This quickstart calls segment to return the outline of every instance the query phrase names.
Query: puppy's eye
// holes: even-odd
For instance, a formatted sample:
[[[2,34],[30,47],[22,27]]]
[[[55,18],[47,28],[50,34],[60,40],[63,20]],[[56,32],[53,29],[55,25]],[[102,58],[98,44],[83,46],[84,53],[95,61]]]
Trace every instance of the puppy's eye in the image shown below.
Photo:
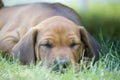
[[[52,48],[54,46],[52,44],[48,43],[42,45],[48,48]]]
[[[70,44],[71,49],[72,48],[76,46],[77,45],[79,45],[79,43],[74,43]]]

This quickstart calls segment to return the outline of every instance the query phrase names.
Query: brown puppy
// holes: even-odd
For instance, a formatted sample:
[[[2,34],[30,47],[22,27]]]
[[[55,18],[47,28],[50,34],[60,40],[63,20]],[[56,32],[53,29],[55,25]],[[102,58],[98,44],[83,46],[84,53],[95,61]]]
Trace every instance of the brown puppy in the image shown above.
[[[76,12],[70,8],[58,3],[51,4],[47,3],[41,3],[39,4],[26,5],[20,6],[8,7],[4,8],[4,6],[0,11],[0,49],[12,53],[13,58],[16,59],[18,58],[23,64],[30,64],[31,62],[36,63],[36,61],[41,61],[43,64],[46,60],[48,66],[51,66],[55,64],[62,64],[64,68],[65,66],[66,68],[66,64],[70,63],[74,64],[79,63],[80,60],[82,55],[83,55],[83,51],[85,51],[85,56],[90,57],[87,55],[92,55],[90,56],[95,57],[95,61],[99,59],[99,54],[100,48],[98,44],[90,34],[86,31],[84,27],[81,26],[81,22],[79,17]],[[89,51],[87,50],[91,51],[91,54],[86,52]]]

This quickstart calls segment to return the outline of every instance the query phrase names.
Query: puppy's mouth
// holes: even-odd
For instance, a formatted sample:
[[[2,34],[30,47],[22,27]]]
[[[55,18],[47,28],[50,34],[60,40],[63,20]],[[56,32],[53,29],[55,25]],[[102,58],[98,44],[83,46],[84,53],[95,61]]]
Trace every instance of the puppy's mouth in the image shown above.
[[[56,61],[55,59],[54,64],[46,63],[40,62],[41,67],[42,66],[46,66],[46,67],[51,69],[52,71],[64,73],[70,69],[71,69],[71,68],[75,70],[75,72],[78,72],[79,70],[79,64],[75,63],[77,64],[72,64],[71,62],[64,60]]]
[[[66,60],[55,60],[54,63],[54,65],[52,69],[54,71],[59,71],[63,73],[63,72],[67,71],[68,67],[69,69],[70,63],[70,62]]]
[[[73,71],[78,72],[80,71],[80,65],[78,63],[74,64],[69,64],[71,63],[65,65],[61,64],[57,64],[54,66],[53,66],[52,70],[58,72],[65,73],[67,71],[72,69]]]

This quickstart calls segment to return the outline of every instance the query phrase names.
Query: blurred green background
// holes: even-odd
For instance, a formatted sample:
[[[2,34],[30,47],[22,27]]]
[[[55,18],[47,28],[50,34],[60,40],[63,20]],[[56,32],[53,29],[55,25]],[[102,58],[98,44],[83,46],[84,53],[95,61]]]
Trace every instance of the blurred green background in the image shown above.
[[[106,40],[119,41],[120,39],[120,0],[53,0],[55,1],[51,0],[3,0],[5,5],[6,6],[10,6],[14,5],[30,3],[39,2],[59,2],[67,5],[75,9],[81,17],[82,21],[83,24],[92,35],[97,36],[99,37],[102,33],[103,38]]]
[[[120,38],[120,3],[115,3],[111,2],[113,3],[107,3],[105,4],[101,3],[89,4],[88,6],[88,10],[85,11],[87,12],[80,12],[83,22],[83,23],[87,28],[93,35],[99,35],[100,32],[100,34],[102,33],[104,38],[110,40],[119,40]]]

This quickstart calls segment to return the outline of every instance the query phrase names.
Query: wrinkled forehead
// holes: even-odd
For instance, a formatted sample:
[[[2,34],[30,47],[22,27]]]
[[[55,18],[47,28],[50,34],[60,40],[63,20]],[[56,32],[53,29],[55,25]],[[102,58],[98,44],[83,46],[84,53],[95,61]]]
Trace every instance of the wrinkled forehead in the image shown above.
[[[41,29],[41,33],[45,33],[44,34],[48,32],[50,33],[62,35],[62,34],[66,35],[64,34],[75,34],[73,35],[77,34],[78,31],[76,27],[75,26],[67,25],[63,24],[65,23],[52,23],[50,24],[46,25],[48,26],[43,26],[45,27]]]
[[[77,42],[79,43],[80,42],[79,33],[77,29],[70,26],[64,26],[60,24],[61,25],[55,25],[57,26],[52,25],[48,27],[47,27],[44,29],[42,29],[39,36],[39,40],[38,41],[40,42],[45,40],[51,43],[55,43],[53,44],[61,46],[65,45],[69,45],[70,43]]]
[[[60,43],[60,45],[67,44],[68,44],[74,41],[75,42],[80,42],[80,36],[78,26],[71,21],[68,20],[68,19],[61,17],[55,17],[51,18],[42,22],[38,27],[40,27],[39,31],[38,32],[38,40],[39,42],[47,40],[48,41],[50,41],[56,44]]]
[[[71,21],[65,18],[61,17],[57,17],[59,16],[48,19],[44,21],[39,25],[40,29],[40,32],[46,34],[50,34],[63,35],[75,35],[79,36],[78,33],[79,35],[79,31],[77,25],[75,24]]]

